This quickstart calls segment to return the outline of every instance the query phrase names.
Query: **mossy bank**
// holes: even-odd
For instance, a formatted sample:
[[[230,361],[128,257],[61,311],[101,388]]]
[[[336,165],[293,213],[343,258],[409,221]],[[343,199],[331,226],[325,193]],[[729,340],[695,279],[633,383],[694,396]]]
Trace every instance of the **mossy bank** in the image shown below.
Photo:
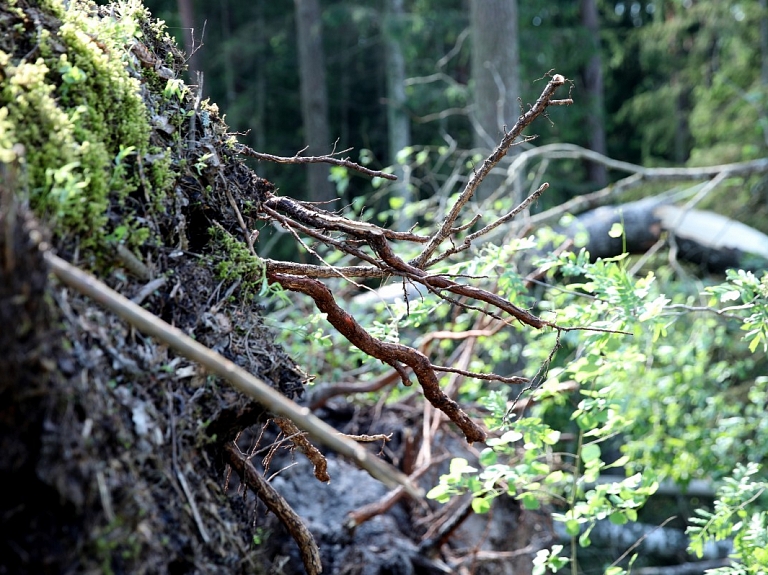
[[[214,573],[259,572],[263,565],[253,544],[253,518],[242,500],[225,491],[220,446],[265,418],[262,409],[187,361],[140,334],[109,313],[49,278],[39,251],[49,248],[292,397],[301,392],[305,377],[261,323],[257,284],[261,268],[255,255],[250,260],[243,224],[254,230],[259,219],[258,190],[267,185],[234,155],[234,141],[216,108],[183,80],[184,58],[159,22],[153,21],[140,3],[131,0],[100,7],[88,2],[15,0],[0,4],[0,318],[5,328],[0,339],[0,438],[3,451],[0,478],[7,487],[1,499],[0,573]]]

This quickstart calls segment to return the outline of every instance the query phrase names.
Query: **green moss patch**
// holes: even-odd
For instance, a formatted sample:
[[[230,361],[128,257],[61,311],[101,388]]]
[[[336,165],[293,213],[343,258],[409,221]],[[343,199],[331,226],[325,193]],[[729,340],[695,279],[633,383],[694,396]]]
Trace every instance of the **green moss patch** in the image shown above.
[[[9,28],[19,32],[18,36],[8,35],[0,41],[0,161],[20,163],[20,180],[34,212],[50,226],[55,238],[69,238],[83,254],[100,261],[99,255],[117,228],[132,231],[119,238],[133,248],[151,235],[141,217],[126,205],[129,197],[151,186],[154,194],[164,195],[168,190],[155,188],[154,184],[169,185],[169,162],[154,150],[164,173],[160,173],[145,160],[150,152],[150,114],[141,96],[140,63],[131,50],[142,38],[141,22],[149,17],[139,2],[128,1],[112,6],[111,17],[105,17],[95,5],[83,1],[61,2],[52,0],[36,8],[20,1],[3,17],[15,20]],[[29,26],[40,26],[36,44],[29,45]]]

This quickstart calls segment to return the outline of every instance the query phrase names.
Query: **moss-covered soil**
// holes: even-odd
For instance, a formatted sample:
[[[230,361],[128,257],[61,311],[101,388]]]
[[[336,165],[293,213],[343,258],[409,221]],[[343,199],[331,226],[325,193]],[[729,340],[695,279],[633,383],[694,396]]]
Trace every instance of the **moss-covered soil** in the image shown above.
[[[185,60],[159,24],[152,21],[138,2],[126,1],[102,7],[85,2],[15,0],[0,3],[0,423],[0,573],[258,573],[263,564],[253,552],[253,519],[239,499],[226,495],[218,447],[263,419],[262,409],[81,296],[49,279],[39,250],[49,248],[292,397],[300,392],[306,377],[276,345],[262,325],[252,286],[261,268],[250,256],[234,205],[249,228],[255,219],[258,193],[268,186],[232,155],[232,139],[215,106],[201,101],[194,87],[181,82]]]

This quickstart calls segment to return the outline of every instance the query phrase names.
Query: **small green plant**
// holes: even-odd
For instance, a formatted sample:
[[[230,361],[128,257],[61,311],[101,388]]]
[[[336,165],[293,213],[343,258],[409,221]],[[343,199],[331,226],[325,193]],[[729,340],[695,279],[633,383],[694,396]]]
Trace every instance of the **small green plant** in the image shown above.
[[[747,310],[751,313],[743,321],[742,330],[747,332],[744,337],[749,341],[749,351],[754,352],[761,343],[763,352],[768,351],[768,273],[759,279],[751,272],[743,270],[728,270],[725,283],[718,286],[708,287],[707,292],[715,296],[709,305],[741,301],[741,305],[734,306],[733,310]]]
[[[220,227],[211,227],[209,232],[214,240],[222,244],[224,258],[214,264],[218,278],[232,282],[237,281],[242,282],[241,291],[243,298],[251,298],[257,295],[264,298],[278,298],[286,304],[291,303],[285,292],[278,284],[269,282],[266,276],[266,269],[263,261],[258,256],[251,252],[244,242],[237,239]]]
[[[208,160],[213,157],[213,153],[205,153],[199,157],[193,165],[193,166],[196,171],[198,175],[202,175],[203,171],[208,168]]]
[[[723,575],[756,574],[765,573],[768,568],[768,511],[755,504],[768,488],[768,482],[757,480],[755,476],[760,472],[760,466],[752,461],[745,465],[737,464],[732,476],[725,479],[717,492],[713,511],[697,509],[687,532],[690,537],[689,552],[699,557],[703,555],[705,542],[712,540],[718,541],[733,537],[732,565],[707,572]]]
[[[267,529],[262,527],[257,527],[254,531],[252,537],[252,541],[255,546],[260,546],[264,544],[268,540],[272,533],[271,529]]]
[[[164,95],[167,99],[177,98],[179,102],[183,102],[184,98],[188,92],[188,88],[181,79],[168,79],[162,95]]]

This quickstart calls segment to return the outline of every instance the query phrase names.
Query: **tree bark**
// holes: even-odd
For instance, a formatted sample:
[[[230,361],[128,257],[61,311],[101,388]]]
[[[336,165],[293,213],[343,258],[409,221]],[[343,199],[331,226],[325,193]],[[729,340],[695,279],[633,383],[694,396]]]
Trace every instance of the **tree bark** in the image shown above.
[[[520,95],[518,28],[518,13],[517,0],[470,0],[470,23],[472,43],[471,78],[473,84],[474,146],[484,149],[493,149],[503,136],[505,126],[512,127],[520,113],[518,99]],[[478,190],[477,199],[485,198],[504,182],[504,176],[492,174]],[[509,154],[515,154],[515,148],[511,148]]]
[[[582,77],[588,109],[586,118],[587,140],[587,148],[607,156],[604,117],[604,90],[599,35],[599,21],[596,0],[581,0],[581,21],[590,40],[591,56],[582,71]],[[588,180],[599,187],[604,187],[608,182],[606,167],[602,164],[591,162],[586,163]]]
[[[308,155],[323,155],[331,152],[331,141],[328,120],[328,101],[322,40],[322,24],[319,0],[295,0],[299,65],[303,122]],[[336,207],[336,195],[328,178],[329,172],[327,165],[321,164],[307,165],[308,181],[308,197],[311,201],[328,202],[325,207],[331,210]]]
[[[188,63],[190,77],[194,77],[194,72],[202,70],[199,59],[199,55],[194,52],[194,35],[195,31],[194,14],[194,8],[192,0],[177,0],[177,7],[182,27],[184,31],[183,38],[185,51],[189,59]]]
[[[760,14],[759,22],[760,32],[761,73],[761,84],[764,86],[768,85],[768,0],[759,0]]]
[[[414,200],[409,183],[406,166],[397,162],[397,154],[411,144],[410,124],[406,106],[405,79],[405,61],[401,46],[404,15],[403,0],[386,0],[386,8],[384,24],[384,33],[386,45],[387,107],[389,161],[394,167],[394,174],[399,178],[392,188],[393,195],[403,198],[407,204]],[[401,216],[393,225],[401,231],[410,228],[413,219]]]

